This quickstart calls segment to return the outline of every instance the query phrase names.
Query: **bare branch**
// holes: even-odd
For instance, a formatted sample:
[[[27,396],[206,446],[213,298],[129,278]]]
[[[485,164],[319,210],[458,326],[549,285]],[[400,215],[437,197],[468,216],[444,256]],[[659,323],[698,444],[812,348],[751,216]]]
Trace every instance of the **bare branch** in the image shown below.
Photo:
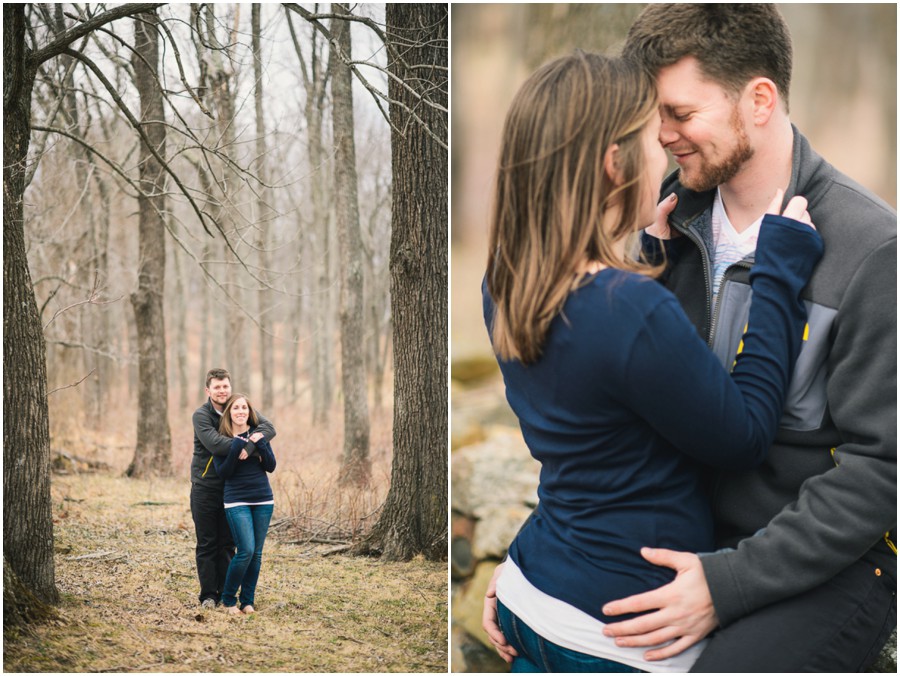
[[[361,63],[385,72],[385,70],[368,62],[354,61],[340,49],[333,39],[331,32],[320,20],[328,19],[354,21],[366,25],[381,39],[391,58],[399,63],[407,70],[412,69],[377,23],[366,17],[338,14],[315,14],[294,3],[284,3],[284,8],[298,14],[313,25],[328,40],[331,47],[331,54],[336,54],[351,70],[358,80],[372,95],[377,107],[393,131],[402,135],[404,131],[393,124],[387,111],[384,110],[381,100],[400,107],[417,123],[444,149],[449,149],[447,143],[426,124],[411,108],[401,101],[391,99],[368,82],[356,66]],[[394,78],[414,96],[428,105],[446,113],[446,108],[424,98],[402,79]]]
[[[59,391],[67,389],[76,387],[93,374],[97,369],[92,369],[89,373],[79,380],[77,382],[51,390],[47,394],[48,397],[53,394]],[[86,558],[84,557],[76,557],[79,558]]]
[[[199,98],[191,86],[187,82],[186,77],[177,44],[168,28],[163,21],[159,21],[159,25],[169,38],[169,43],[172,47],[175,57],[182,83],[202,112],[211,119],[215,119],[213,115],[207,108]]]
[[[104,301],[98,299],[99,291],[97,278],[95,277],[90,293],[89,297],[84,300],[78,301],[56,311],[49,321],[43,327],[44,332],[56,318],[62,314],[75,307],[88,304],[95,305],[106,305],[117,302],[122,299],[120,297],[112,300]]]
[[[148,12],[164,5],[166,3],[133,3],[120,6],[107,11],[65,31],[62,35],[45,46],[29,55],[30,61],[36,65],[66,52],[70,44],[81,37],[87,35],[96,29],[110,22],[136,14]]]
[[[133,127],[139,134],[153,156],[163,167],[168,175],[172,177],[176,184],[187,199],[208,235],[213,236],[205,222],[204,216],[212,221],[221,234],[225,236],[219,223],[209,215],[202,212],[177,175],[160,155],[146,136],[141,124],[135,117],[103,73],[93,61],[83,54],[66,48],[62,52],[70,55],[86,64],[94,74],[98,77]]]

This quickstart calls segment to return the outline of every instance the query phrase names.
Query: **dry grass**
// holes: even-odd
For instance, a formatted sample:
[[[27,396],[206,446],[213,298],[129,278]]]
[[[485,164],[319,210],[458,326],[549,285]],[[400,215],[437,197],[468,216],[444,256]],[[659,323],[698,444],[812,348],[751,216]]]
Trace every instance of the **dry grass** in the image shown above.
[[[51,410],[52,449],[107,465],[109,471],[52,476],[57,586],[61,593],[60,622],[4,635],[4,667],[5,671],[78,672],[447,672],[448,564],[415,560],[409,563],[387,563],[374,559],[321,555],[333,546],[319,541],[356,539],[374,523],[390,485],[391,409],[371,414],[372,483],[366,490],[344,487],[337,482],[342,444],[341,411],[335,410],[328,425],[312,426],[302,402],[265,412],[279,430],[273,446],[279,465],[271,478],[276,503],[270,536],[266,543],[254,617],[227,617],[220,611],[201,611],[197,603],[198,586],[194,562],[195,539],[189,505],[189,469],[192,450],[191,410],[170,410],[173,445],[173,478],[134,480],[121,477],[133,455],[136,419],[126,396],[115,397],[104,419],[92,429],[76,429],[72,412],[56,406]]]
[[[374,559],[321,556],[320,546],[287,544],[278,534],[267,540],[257,597],[258,615],[229,617],[221,611],[201,611],[196,601],[197,583],[193,559],[194,536],[187,497],[190,485],[183,479],[133,480],[97,473],[53,477],[53,505],[56,524],[57,584],[62,596],[60,622],[4,636],[4,667],[5,671],[226,672],[444,672],[447,668],[447,564],[417,560],[406,564],[384,563]]]

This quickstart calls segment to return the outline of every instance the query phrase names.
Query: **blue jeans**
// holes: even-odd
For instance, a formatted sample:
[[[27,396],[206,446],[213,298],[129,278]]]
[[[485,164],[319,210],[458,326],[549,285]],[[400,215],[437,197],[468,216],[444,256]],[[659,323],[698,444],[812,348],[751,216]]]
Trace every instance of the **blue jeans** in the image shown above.
[[[556,672],[581,673],[645,673],[639,669],[606,659],[589,655],[562,647],[541,637],[498,600],[497,605],[498,617],[501,629],[508,643],[517,650],[518,656],[513,659],[511,673],[533,673]]]
[[[256,587],[261,565],[262,551],[273,510],[273,505],[234,506],[224,510],[237,548],[236,553],[229,564],[222,593],[222,604],[228,608],[237,605],[237,593],[240,586],[240,601],[242,606],[253,605]]]

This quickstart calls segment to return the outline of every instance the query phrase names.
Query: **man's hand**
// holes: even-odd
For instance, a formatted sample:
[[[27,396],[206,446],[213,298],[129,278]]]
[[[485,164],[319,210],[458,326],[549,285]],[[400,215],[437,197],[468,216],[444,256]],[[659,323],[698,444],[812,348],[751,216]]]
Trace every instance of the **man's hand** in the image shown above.
[[[603,613],[610,616],[653,610],[657,611],[630,620],[607,624],[604,630],[604,635],[616,637],[616,645],[630,647],[654,646],[670,641],[675,641],[664,647],[646,652],[644,656],[648,661],[664,659],[677,655],[707,636],[718,624],[700,559],[696,554],[679,552],[665,549],[642,548],[641,553],[646,560],[655,565],[669,567],[677,572],[676,578],[670,583],[655,590],[609,603],[604,606]]]
[[[650,235],[658,239],[664,240],[671,239],[673,236],[668,222],[668,218],[677,204],[677,197],[675,193],[671,193],[668,197],[661,201],[657,206],[656,220],[646,228],[645,232]]]
[[[241,453],[239,455],[239,460],[245,460],[249,457],[247,451],[242,449]]]
[[[486,592],[483,607],[482,627],[486,632],[491,642],[497,650],[501,658],[510,664],[518,654],[516,650],[508,644],[499,626],[497,614],[496,584],[503,567],[503,562],[496,567]]]

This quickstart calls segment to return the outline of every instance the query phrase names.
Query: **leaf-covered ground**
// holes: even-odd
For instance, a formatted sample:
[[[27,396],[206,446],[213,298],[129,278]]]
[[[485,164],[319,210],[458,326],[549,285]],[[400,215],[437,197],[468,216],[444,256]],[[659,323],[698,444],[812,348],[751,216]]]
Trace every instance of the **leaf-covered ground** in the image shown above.
[[[447,564],[422,561],[388,563],[373,559],[322,555],[323,546],[291,544],[289,538],[273,535],[266,541],[255,616],[228,617],[220,610],[201,610],[197,602],[198,585],[194,563],[194,536],[188,500],[189,484],[183,479],[130,480],[109,474],[95,473],[53,476],[57,588],[61,592],[60,621],[4,635],[4,670],[54,672],[445,672],[447,668]]]

